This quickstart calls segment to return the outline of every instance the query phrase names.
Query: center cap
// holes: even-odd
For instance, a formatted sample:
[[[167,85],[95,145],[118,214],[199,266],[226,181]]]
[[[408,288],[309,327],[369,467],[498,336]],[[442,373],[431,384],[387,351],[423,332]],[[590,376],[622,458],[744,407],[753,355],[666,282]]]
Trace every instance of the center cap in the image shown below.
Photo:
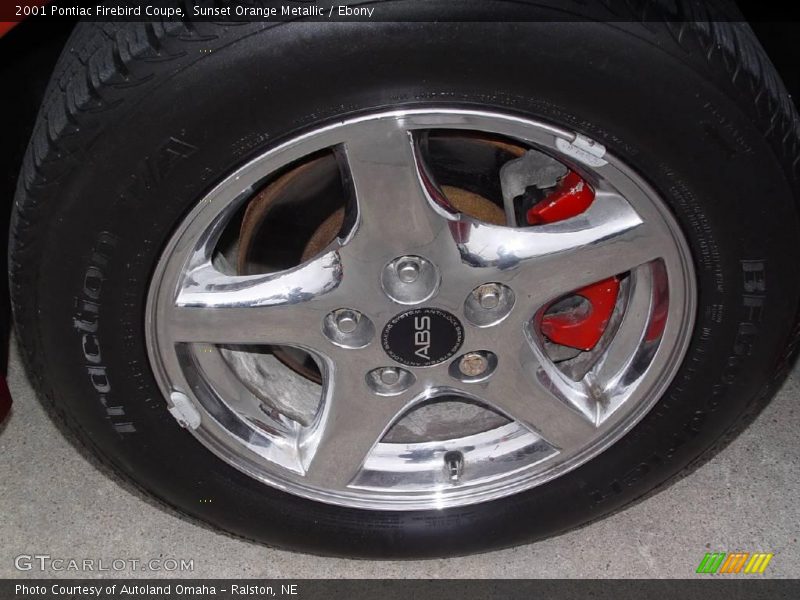
[[[463,344],[464,330],[458,319],[450,313],[440,309],[427,307],[410,310],[399,314],[389,321],[383,330],[381,338],[384,350],[393,360],[406,366],[419,367],[431,366],[442,362],[452,357]]]

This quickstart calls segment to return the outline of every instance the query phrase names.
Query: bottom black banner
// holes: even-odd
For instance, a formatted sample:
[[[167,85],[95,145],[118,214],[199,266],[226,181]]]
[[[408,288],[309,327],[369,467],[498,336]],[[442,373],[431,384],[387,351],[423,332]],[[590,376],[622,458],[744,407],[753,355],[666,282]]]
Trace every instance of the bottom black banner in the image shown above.
[[[617,600],[631,599],[644,600],[678,597],[711,600],[768,599],[772,600],[800,598],[800,580],[695,579],[691,580],[321,580],[190,580],[113,580],[109,579],[19,580],[0,580],[0,598],[70,600],[191,599],[250,599],[323,600],[373,598],[388,600],[413,598],[420,600],[431,598],[438,600],[460,599],[512,599],[519,598]]]

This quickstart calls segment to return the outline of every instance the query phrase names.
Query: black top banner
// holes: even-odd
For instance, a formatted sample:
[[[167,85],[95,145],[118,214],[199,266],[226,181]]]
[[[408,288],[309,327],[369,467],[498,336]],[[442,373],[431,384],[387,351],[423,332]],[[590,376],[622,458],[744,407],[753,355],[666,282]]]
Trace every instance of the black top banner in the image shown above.
[[[483,0],[165,0],[0,0],[0,21],[10,23],[30,20],[79,19],[94,21],[152,21],[177,20],[227,22],[245,22],[250,21],[273,22],[300,20],[325,21],[493,21],[491,10],[477,11]],[[504,19],[520,21],[664,21],[786,21],[792,19],[792,12],[786,8],[790,3],[754,3],[723,0],[573,0],[508,0],[509,15],[504,15]]]

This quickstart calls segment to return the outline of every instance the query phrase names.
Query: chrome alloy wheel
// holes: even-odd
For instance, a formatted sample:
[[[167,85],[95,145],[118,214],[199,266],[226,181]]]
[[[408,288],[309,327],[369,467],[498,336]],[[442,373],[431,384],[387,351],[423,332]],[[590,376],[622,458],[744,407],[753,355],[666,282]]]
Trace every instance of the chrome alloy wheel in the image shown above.
[[[658,400],[681,363],[692,330],[696,292],[688,245],[667,208],[641,177],[614,157],[573,132],[523,118],[491,112],[437,108],[371,114],[323,127],[281,144],[235,171],[203,198],[179,226],[163,252],[150,287],[146,320],[148,351],[155,374],[172,412],[201,442],[229,464],[270,485],[309,499],[358,508],[393,510],[424,509],[466,505],[507,496],[546,482],[584,463],[624,435]],[[457,208],[447,199],[423,150],[429,133],[443,130],[494,135],[564,163],[594,189],[593,201],[581,214],[555,222],[528,226],[493,224]],[[312,155],[333,150],[351,201],[335,237],[312,255],[286,269],[242,274],[217,250],[229,227],[267,179]],[[616,276],[621,285],[600,342],[590,350],[559,354],[541,328],[545,312],[579,289]],[[441,400],[455,398],[498,416],[486,426],[422,439],[391,435],[397,424]],[[277,374],[235,357],[254,347],[281,347],[308,354],[318,370],[321,386],[274,361],[289,383],[277,385]],[[319,395],[309,418],[298,418],[293,401],[307,393]]]

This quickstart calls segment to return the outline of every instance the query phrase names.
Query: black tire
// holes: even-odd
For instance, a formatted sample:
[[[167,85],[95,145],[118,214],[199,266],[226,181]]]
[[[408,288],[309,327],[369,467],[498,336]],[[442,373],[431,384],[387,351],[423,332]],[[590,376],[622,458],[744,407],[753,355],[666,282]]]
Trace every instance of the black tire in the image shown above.
[[[533,3],[485,1],[446,7],[466,21],[525,13],[528,23],[379,23],[332,26],[319,23],[263,24],[78,24],[54,73],[20,176],[11,234],[11,283],[17,331],[32,381],[77,437],[122,475],[175,509],[245,538],[316,553],[370,557],[420,557],[470,553],[527,542],[566,531],[632,503],[713,454],[755,418],[786,375],[797,347],[799,298],[798,119],[780,80],[748,27],[740,23],[547,23],[554,13]],[[143,331],[146,289],[159,253],[177,222],[211,185],[248,158],[294,133],[347,114],[384,107],[439,104],[491,107],[550,121],[593,137],[638,170],[670,205],[692,247],[700,292],[696,326],[683,366],[662,399],[626,437],[587,464],[546,484],[502,500],[433,512],[383,512],[348,509],[296,498],[259,483],[213,456],[171,417],[149,367]],[[411,14],[412,2],[390,2],[398,14]],[[96,337],[82,335],[96,324]]]

